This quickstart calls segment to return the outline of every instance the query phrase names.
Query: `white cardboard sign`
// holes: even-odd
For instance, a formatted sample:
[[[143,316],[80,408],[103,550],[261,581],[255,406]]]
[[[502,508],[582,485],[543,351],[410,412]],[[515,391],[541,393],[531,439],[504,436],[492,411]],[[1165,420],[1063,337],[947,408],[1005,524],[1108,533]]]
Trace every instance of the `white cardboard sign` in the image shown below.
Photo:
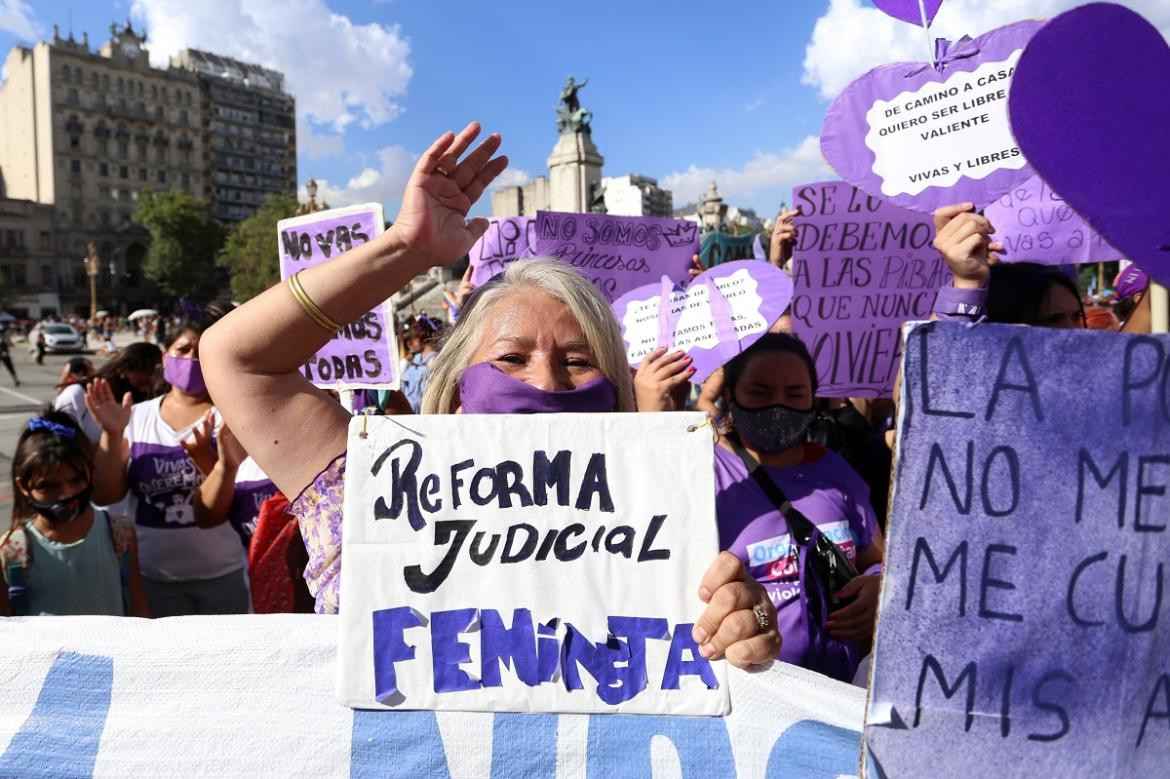
[[[696,594],[703,574],[717,553],[712,443],[701,413],[612,414],[457,415],[355,419],[350,428],[346,480],[340,620],[338,696],[342,704],[362,708],[721,715],[728,712],[725,661],[705,661],[691,638],[691,626],[705,607]]]
[[[397,388],[399,352],[394,307],[390,299],[344,327],[327,344],[303,365],[302,373],[317,386],[328,389]],[[300,270],[324,263],[375,238],[384,231],[383,208],[378,202],[316,212],[278,221],[278,240],[282,281]]]

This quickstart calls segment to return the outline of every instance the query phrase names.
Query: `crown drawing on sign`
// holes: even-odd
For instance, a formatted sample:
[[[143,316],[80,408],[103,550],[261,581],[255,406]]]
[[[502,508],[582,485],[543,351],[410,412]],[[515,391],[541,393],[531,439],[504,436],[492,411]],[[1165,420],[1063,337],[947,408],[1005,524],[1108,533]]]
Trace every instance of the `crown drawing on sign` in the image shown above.
[[[687,222],[677,225],[673,228],[663,230],[662,235],[671,247],[677,247],[685,245],[694,241],[698,225],[692,222]]]

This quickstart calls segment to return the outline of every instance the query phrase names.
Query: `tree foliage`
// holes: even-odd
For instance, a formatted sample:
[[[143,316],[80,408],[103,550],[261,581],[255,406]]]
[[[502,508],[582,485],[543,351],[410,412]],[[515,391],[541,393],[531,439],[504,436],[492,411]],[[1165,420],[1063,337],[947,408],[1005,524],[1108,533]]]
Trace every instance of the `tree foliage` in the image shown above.
[[[214,217],[208,203],[193,198],[183,190],[152,192],[142,191],[133,219],[149,231],[151,239],[144,265],[144,274],[164,292],[177,298],[186,297],[200,302],[216,298],[222,286],[223,276],[215,264],[215,257],[223,242],[224,228]]]
[[[297,201],[293,195],[271,195],[256,213],[236,225],[229,235],[218,257],[218,265],[228,269],[233,299],[241,303],[258,294],[279,281],[279,250],[277,234],[277,223],[282,219],[293,217],[297,208]]]

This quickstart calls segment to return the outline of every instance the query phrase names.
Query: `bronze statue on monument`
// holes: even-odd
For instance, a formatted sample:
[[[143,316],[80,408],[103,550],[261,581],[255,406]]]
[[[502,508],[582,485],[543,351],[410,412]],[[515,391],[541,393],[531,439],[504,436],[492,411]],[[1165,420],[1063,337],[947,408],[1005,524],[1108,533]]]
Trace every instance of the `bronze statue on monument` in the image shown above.
[[[588,83],[588,78],[581,82],[576,82],[571,74],[562,90],[560,103],[557,108],[557,127],[560,134],[590,132],[590,123],[593,114],[587,109],[582,108],[576,94]]]

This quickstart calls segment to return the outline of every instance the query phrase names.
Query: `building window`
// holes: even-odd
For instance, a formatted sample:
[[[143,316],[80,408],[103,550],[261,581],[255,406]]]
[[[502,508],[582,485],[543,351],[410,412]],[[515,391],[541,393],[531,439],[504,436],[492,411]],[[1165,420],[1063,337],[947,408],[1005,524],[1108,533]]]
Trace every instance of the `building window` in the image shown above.
[[[181,110],[179,113],[179,123],[185,125],[189,123],[188,112],[185,110]]]
[[[99,175],[106,178],[109,174],[108,164],[103,162],[99,164]]]
[[[50,233],[46,231],[41,231],[39,234],[39,246],[40,250],[50,250]]]
[[[102,228],[108,229],[110,225],[110,212],[105,210],[99,211],[99,222]]]
[[[157,170],[157,182],[160,184],[166,184],[166,172],[163,170]]]
[[[155,106],[155,115],[156,119],[161,120],[163,119],[164,113],[162,106]]]
[[[108,74],[101,74],[101,85],[104,90],[109,90],[110,86],[110,82]]]
[[[52,267],[48,265],[41,265],[41,287],[51,288],[54,286],[53,273]]]
[[[119,93],[124,92],[124,81],[122,77],[118,77],[116,83],[116,88]]]
[[[99,154],[105,155],[108,154],[108,141],[104,138],[99,138],[97,141],[97,147]]]
[[[27,286],[26,268],[21,265],[13,266],[13,270],[14,286],[21,287]]]
[[[139,180],[143,182],[148,181],[148,171],[144,168],[139,168]]]
[[[117,145],[118,147],[117,154],[120,159],[125,159],[128,155],[128,142],[124,141],[118,141]]]
[[[128,179],[129,177],[128,170],[127,166],[120,166],[119,171],[119,178],[124,179]]]
[[[67,94],[67,99],[70,104],[77,104],[79,101],[79,96],[77,88],[69,88]]]
[[[79,136],[75,135],[70,135],[70,149],[80,149],[80,140]]]
[[[190,176],[186,173],[181,174],[181,183],[184,188],[189,187],[190,183]]]
[[[137,144],[137,160],[145,162],[147,159],[147,145],[144,141]]]
[[[80,174],[81,170],[81,164],[79,160],[70,160],[70,172],[76,174]]]

